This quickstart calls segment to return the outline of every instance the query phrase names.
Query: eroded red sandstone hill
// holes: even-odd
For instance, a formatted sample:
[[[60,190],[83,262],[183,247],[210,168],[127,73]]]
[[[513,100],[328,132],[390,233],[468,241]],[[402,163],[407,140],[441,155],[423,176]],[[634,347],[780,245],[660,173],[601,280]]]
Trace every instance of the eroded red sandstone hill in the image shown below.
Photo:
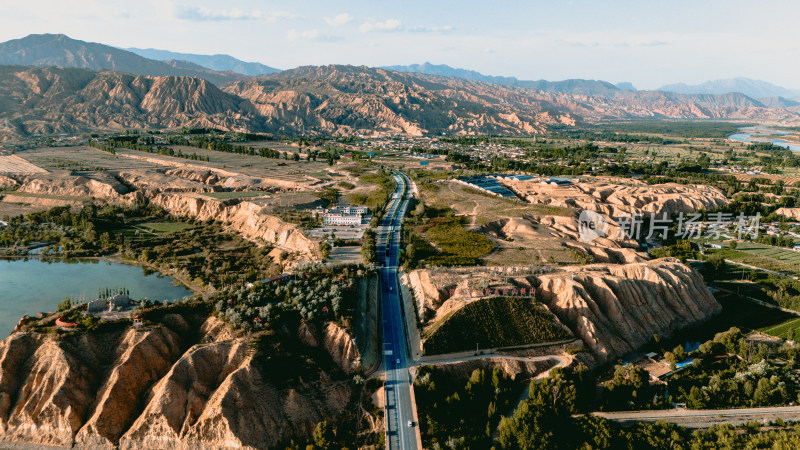
[[[788,123],[800,122],[800,107],[768,106],[741,94],[709,95],[689,95],[658,92],[622,92],[612,98],[549,92],[483,82],[354,66],[307,66],[259,78],[230,83],[220,88],[200,78],[176,76],[139,76],[107,71],[48,67],[0,66],[0,125],[4,139],[32,134],[68,133],[100,129],[200,127],[292,134],[302,133],[342,135],[384,132],[414,135],[446,133],[453,134],[475,134],[486,133],[525,134],[540,133],[552,127],[605,119],[649,118],[750,119]]]

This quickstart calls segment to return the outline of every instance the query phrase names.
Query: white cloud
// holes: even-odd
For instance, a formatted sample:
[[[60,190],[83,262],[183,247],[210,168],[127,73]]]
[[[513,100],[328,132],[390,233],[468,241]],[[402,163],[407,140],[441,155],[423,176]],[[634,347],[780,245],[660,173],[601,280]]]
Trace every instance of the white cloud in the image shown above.
[[[321,32],[316,29],[307,30],[303,31],[298,31],[294,29],[289,29],[286,36],[290,40],[311,40],[319,38],[321,36]]]
[[[391,31],[400,31],[402,28],[402,24],[400,20],[394,19],[388,19],[383,22],[365,22],[358,28],[361,32],[384,31],[388,32]]]
[[[332,42],[341,40],[341,37],[328,35],[323,33],[319,29],[314,29],[299,31],[295,29],[289,29],[286,34],[286,38],[291,41],[298,41],[302,40],[311,41],[321,41]]]
[[[454,27],[450,25],[443,26],[428,27],[424,26],[416,26],[408,29],[413,32],[428,33],[434,33],[438,32],[441,33],[453,31]]]
[[[337,27],[342,26],[352,21],[354,19],[347,13],[342,13],[332,17],[324,17],[325,22],[329,25],[333,27]]]
[[[174,5],[173,9],[175,18],[193,21],[224,21],[247,20],[261,20],[271,22],[275,22],[279,19],[293,19],[299,17],[288,11],[274,11],[270,12],[258,10],[253,10],[247,11],[236,8],[230,9],[213,9],[188,5]]]

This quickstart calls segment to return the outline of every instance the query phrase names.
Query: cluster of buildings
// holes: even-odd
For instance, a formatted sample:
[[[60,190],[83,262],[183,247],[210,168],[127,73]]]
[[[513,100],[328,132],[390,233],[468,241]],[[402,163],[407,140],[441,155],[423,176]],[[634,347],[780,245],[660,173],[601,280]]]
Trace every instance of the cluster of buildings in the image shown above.
[[[98,298],[87,303],[87,309],[85,314],[98,316],[102,319],[108,319],[112,320],[127,317],[132,313],[128,310],[136,304],[132,302],[128,295],[124,294],[117,294],[102,298]],[[69,321],[62,316],[55,321],[55,325],[60,329],[64,331],[74,330],[78,328],[78,323]],[[136,315],[133,319],[133,327],[141,327],[144,323],[140,316]]]
[[[127,294],[116,294],[105,299],[103,298],[97,299],[92,301],[87,304],[87,312],[91,314],[100,313],[107,311],[118,311],[126,309],[131,306],[131,301]]]
[[[337,206],[337,207],[325,209],[323,208],[318,208],[314,210],[314,214],[322,217],[324,226],[337,226],[362,225],[368,213],[368,208],[364,207],[346,206]]]

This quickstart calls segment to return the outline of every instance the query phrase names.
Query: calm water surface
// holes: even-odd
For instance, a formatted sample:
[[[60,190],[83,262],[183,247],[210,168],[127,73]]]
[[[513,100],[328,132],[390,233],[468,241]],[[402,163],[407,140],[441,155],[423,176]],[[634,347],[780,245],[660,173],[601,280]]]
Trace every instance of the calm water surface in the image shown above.
[[[729,136],[729,138],[740,142],[750,143],[755,142],[764,142],[768,141],[775,145],[787,148],[793,151],[800,152],[800,145],[791,144],[783,139],[770,137],[773,136],[788,135],[793,133],[788,132],[757,127],[747,127],[739,129],[739,133]]]
[[[57,303],[67,296],[78,299],[83,294],[88,302],[96,297],[100,288],[126,287],[133,299],[148,298],[161,301],[179,299],[191,294],[184,287],[172,285],[172,278],[166,277],[159,278],[157,274],[146,275],[142,267],[106,261],[53,259],[47,260],[36,258],[23,259],[0,259],[0,341],[7,336],[23,315],[32,315],[41,311],[46,312],[55,310]]]

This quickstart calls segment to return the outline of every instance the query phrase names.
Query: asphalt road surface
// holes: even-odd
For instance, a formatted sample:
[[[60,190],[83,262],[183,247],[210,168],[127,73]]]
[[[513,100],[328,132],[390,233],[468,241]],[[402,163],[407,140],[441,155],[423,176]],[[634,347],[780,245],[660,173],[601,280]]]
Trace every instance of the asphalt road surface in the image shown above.
[[[397,185],[380,226],[377,231],[377,249],[380,261],[383,338],[383,357],[386,374],[386,414],[388,426],[387,433],[387,445],[389,449],[419,449],[418,425],[414,420],[414,403],[412,397],[407,340],[407,331],[399,295],[399,284],[397,270],[400,241],[400,226],[410,199],[410,180],[403,174],[397,172],[394,176]]]

